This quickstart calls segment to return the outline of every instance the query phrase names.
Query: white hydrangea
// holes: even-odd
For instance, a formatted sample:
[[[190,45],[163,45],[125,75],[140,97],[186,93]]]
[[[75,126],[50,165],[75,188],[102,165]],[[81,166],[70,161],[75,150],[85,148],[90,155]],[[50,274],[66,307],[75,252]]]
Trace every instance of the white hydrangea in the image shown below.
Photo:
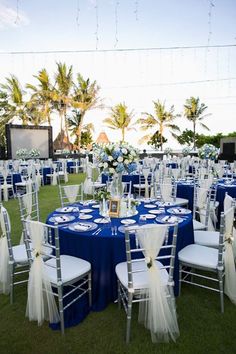
[[[108,168],[108,164],[109,163],[105,162],[103,164],[104,169]]]
[[[110,154],[108,157],[109,162],[110,161],[114,160],[113,159],[113,158]]]
[[[118,164],[118,162],[114,161],[113,164],[113,166],[117,166]]]
[[[119,156],[117,160],[119,162],[123,162],[123,157],[121,156]]]
[[[109,168],[109,173],[113,174],[114,172],[115,174],[115,169],[113,168]]]
[[[125,165],[127,165],[131,162],[127,159],[125,159],[124,162]]]
[[[123,154],[127,154],[127,152],[128,152],[126,148],[122,148],[121,150]]]

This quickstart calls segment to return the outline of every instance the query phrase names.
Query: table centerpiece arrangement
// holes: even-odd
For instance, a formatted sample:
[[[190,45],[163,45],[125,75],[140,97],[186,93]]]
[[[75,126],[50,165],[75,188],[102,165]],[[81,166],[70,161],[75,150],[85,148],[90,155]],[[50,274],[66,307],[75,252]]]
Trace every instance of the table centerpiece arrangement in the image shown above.
[[[110,189],[110,205],[115,206],[115,203],[111,204],[112,199],[118,201],[117,205],[119,209],[116,212],[117,216],[126,216],[127,212],[127,208],[131,209],[131,203],[129,199],[131,200],[131,192],[130,190],[126,201],[123,197],[123,193],[122,174],[126,173],[130,174],[137,170],[138,156],[138,150],[134,148],[130,145],[125,143],[119,144],[112,143],[105,146],[97,146],[94,152],[98,166],[101,172],[107,174],[111,180]]]

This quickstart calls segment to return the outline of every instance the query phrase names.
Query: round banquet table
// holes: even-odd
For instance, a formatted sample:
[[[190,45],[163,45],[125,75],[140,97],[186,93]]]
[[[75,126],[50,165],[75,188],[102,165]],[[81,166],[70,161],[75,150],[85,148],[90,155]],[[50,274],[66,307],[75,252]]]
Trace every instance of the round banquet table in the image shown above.
[[[224,209],[224,203],[225,193],[227,192],[232,198],[236,198],[236,181],[234,180],[230,182],[230,184],[227,182],[228,181],[223,179],[218,181],[220,182],[217,184],[217,188],[216,199],[219,203],[218,210],[218,220],[220,220],[220,215],[221,213]]]
[[[63,224],[59,225],[60,253],[82,258],[90,262],[92,267],[92,311],[102,311],[111,302],[117,300],[117,281],[115,272],[115,268],[117,264],[126,260],[124,234],[119,231],[114,237],[111,233],[111,226],[121,226],[121,218],[112,218],[110,224],[99,224],[98,227],[102,227],[102,231],[97,235],[92,235],[93,231],[85,231],[81,232],[69,230],[69,225],[63,227]],[[185,216],[183,222],[179,223],[176,252],[174,276],[175,286],[174,291],[177,297],[179,290],[179,286],[178,282],[179,278],[178,265],[178,252],[186,246],[194,242],[193,234],[192,213],[187,216]],[[79,323],[89,312],[88,303],[85,296],[74,306],[67,308],[65,315],[65,326],[71,326]],[[81,213],[85,207],[93,210],[90,214],[94,217],[89,220],[78,220],[78,213],[69,213],[77,218],[70,223],[79,222],[92,221],[100,217],[98,209],[92,208],[92,205],[86,206],[79,205]],[[150,209],[146,209],[143,202],[137,207],[138,212],[137,215],[130,217],[138,222],[140,214],[147,214]],[[47,222],[50,224],[50,217],[60,214],[55,211],[48,216]],[[153,223],[153,219],[146,222]],[[171,232],[169,238],[171,238]]]

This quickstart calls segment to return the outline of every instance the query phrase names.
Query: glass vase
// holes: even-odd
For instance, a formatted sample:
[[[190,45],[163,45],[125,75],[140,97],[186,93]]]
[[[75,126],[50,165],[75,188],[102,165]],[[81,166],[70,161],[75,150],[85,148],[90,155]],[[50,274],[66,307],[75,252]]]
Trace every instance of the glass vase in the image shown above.
[[[121,198],[123,194],[122,174],[120,172],[119,174],[115,174],[113,175],[113,179],[111,183],[111,197],[114,198]]]

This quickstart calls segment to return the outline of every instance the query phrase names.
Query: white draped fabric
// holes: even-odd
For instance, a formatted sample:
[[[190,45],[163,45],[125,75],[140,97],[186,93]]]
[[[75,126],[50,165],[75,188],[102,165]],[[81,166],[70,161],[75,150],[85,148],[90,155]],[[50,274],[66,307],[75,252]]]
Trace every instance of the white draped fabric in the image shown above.
[[[226,195],[224,199],[224,212],[227,212],[231,207],[235,205],[235,202],[233,198],[227,194]],[[235,262],[236,260],[236,231],[234,227],[233,226],[232,243],[233,251]]]
[[[8,187],[7,182],[8,170],[4,169],[3,169],[1,173],[2,173],[3,179],[3,199],[6,201],[8,201]]]
[[[196,206],[198,207],[200,215],[200,222],[203,224],[205,224],[206,220],[206,211],[207,199],[208,189],[204,188],[198,188],[197,191],[197,199]],[[214,217],[212,221],[212,218],[213,214],[210,212],[208,223],[207,227],[208,231],[215,231],[214,224]]]
[[[165,203],[166,202],[171,200],[172,188],[172,184],[167,184],[163,183],[165,184],[160,184],[160,188],[162,197]]]
[[[79,185],[73,185],[71,186],[65,186],[64,188],[64,192],[67,198],[70,203],[74,203],[76,200],[78,193],[79,189]]]
[[[31,219],[32,207],[32,193],[26,193],[26,194],[22,196],[22,201],[27,213],[26,220],[30,220]],[[24,234],[22,231],[20,242],[20,244],[23,244],[24,242]]]
[[[227,194],[226,193],[224,200],[224,212],[225,212],[231,208],[233,206],[234,200],[232,197]]]
[[[142,173],[145,179],[145,198],[149,198],[149,189],[148,178],[150,171],[150,169],[148,168],[144,168],[142,171]]]
[[[6,231],[3,214],[3,210],[7,213],[6,209],[2,207],[1,206],[0,213],[0,293],[8,294],[10,290],[10,279],[9,258],[9,254],[7,240]],[[8,218],[8,213],[7,216]]]
[[[86,178],[84,182],[84,193],[87,194],[93,194],[93,190],[92,175],[92,167],[89,163],[86,170],[87,174]]]
[[[26,315],[30,321],[37,321],[40,326],[44,320],[48,320],[52,323],[59,322],[59,316],[58,311],[54,297],[52,293],[52,288],[47,276],[45,269],[45,265],[41,254],[43,245],[44,237],[44,226],[41,222],[30,221],[28,225],[31,240],[32,240],[33,257],[33,261],[30,269],[28,285],[28,295],[27,302]]]
[[[225,244],[224,261],[225,267],[225,282],[224,291],[225,293],[236,306],[236,274],[234,258],[233,249],[233,228],[234,212],[234,208],[231,208],[226,212],[225,217],[225,232],[224,236]]]
[[[160,270],[156,264],[155,259],[159,252],[164,240],[167,230],[167,225],[158,225],[158,227],[153,227],[153,224],[151,228],[145,229],[140,228],[137,232],[137,236],[140,246],[145,249],[143,252],[147,263],[148,285],[147,289],[144,289],[142,293],[142,297],[148,300],[140,302],[139,309],[139,322],[144,323],[145,327],[151,331],[152,342],[167,342],[171,339],[175,341],[179,335],[179,331],[174,304],[170,297],[168,286],[164,284],[161,277]]]
[[[57,173],[56,168],[57,170],[57,164],[53,164],[53,175],[51,180],[51,184],[53,185],[57,185]]]

